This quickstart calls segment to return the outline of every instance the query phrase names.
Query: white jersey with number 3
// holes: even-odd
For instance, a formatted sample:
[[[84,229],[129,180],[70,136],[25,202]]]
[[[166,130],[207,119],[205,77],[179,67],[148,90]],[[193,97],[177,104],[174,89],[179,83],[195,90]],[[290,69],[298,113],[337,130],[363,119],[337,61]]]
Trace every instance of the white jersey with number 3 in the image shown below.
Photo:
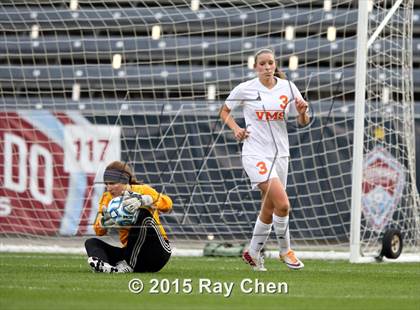
[[[275,158],[277,149],[277,157],[282,157],[289,156],[289,142],[285,118],[289,115],[297,115],[294,98],[298,97],[302,98],[301,94],[293,83],[276,77],[277,84],[270,90],[266,87],[256,78],[240,84],[233,89],[227,99],[225,104],[231,110],[238,106],[242,106],[247,130],[250,134],[248,138],[244,140],[242,152],[243,156],[249,155]]]

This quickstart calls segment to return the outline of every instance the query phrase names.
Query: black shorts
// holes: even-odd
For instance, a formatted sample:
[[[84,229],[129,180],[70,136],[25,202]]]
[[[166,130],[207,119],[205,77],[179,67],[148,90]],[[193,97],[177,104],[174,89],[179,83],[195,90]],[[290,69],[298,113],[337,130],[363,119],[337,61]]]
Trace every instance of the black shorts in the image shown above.
[[[162,269],[170,259],[171,251],[169,241],[163,237],[156,222],[148,210],[141,209],[136,224],[129,230],[127,246],[123,248],[113,246],[97,238],[93,238],[86,240],[85,245],[86,250],[89,257],[93,256],[97,257],[110,264],[115,266],[118,261],[125,260],[134,270],[134,272],[156,272]]]

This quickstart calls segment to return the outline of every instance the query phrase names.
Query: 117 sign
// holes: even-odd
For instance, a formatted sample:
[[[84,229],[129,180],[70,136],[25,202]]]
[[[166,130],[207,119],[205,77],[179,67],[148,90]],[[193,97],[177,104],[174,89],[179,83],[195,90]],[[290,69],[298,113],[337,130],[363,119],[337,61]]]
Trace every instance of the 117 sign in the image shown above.
[[[78,171],[88,173],[96,173],[100,167],[106,166],[109,162],[120,159],[120,127],[116,126],[96,125],[81,126],[79,125],[65,125],[65,135],[64,133],[65,143],[64,155],[65,157],[65,172],[73,172]]]

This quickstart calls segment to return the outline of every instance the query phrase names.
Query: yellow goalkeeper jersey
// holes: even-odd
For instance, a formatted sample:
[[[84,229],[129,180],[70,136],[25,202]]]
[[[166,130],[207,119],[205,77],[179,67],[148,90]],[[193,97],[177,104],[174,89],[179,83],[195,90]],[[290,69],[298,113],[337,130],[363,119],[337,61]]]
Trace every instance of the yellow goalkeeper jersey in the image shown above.
[[[143,185],[131,185],[131,191],[144,195],[149,195],[153,198],[154,204],[154,208],[150,207],[148,209],[150,213],[151,213],[157,224],[163,237],[167,240],[167,236],[165,231],[160,221],[159,216],[159,212],[169,212],[172,208],[172,201],[170,197],[163,194],[159,194],[156,190],[151,187],[147,185],[141,184]],[[114,197],[108,192],[104,192],[99,202],[98,214],[102,214],[102,210]],[[101,236],[106,234],[107,230],[101,226],[100,221],[102,217],[98,216],[94,224],[94,228],[96,235]],[[129,228],[120,228],[119,231],[119,238],[124,248],[127,244]]]

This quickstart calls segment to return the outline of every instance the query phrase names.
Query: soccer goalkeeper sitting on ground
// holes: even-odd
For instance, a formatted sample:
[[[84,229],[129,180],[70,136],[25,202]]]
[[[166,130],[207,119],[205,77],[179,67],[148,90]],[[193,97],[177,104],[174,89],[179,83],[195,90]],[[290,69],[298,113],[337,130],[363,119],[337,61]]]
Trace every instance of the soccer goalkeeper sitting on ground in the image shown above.
[[[116,161],[108,165],[104,173],[104,182],[106,186],[106,190],[100,199],[97,219],[94,224],[94,230],[98,236],[106,235],[108,228],[118,229],[122,247],[115,247],[97,238],[86,239],[85,246],[88,256],[88,263],[93,271],[111,273],[117,272],[121,273],[128,272],[156,272],[163,268],[171,256],[171,248],[165,231],[159,220],[159,212],[169,212],[172,208],[172,200],[167,196],[159,193],[150,186],[143,184],[139,184],[134,175],[131,168],[127,163]]]

